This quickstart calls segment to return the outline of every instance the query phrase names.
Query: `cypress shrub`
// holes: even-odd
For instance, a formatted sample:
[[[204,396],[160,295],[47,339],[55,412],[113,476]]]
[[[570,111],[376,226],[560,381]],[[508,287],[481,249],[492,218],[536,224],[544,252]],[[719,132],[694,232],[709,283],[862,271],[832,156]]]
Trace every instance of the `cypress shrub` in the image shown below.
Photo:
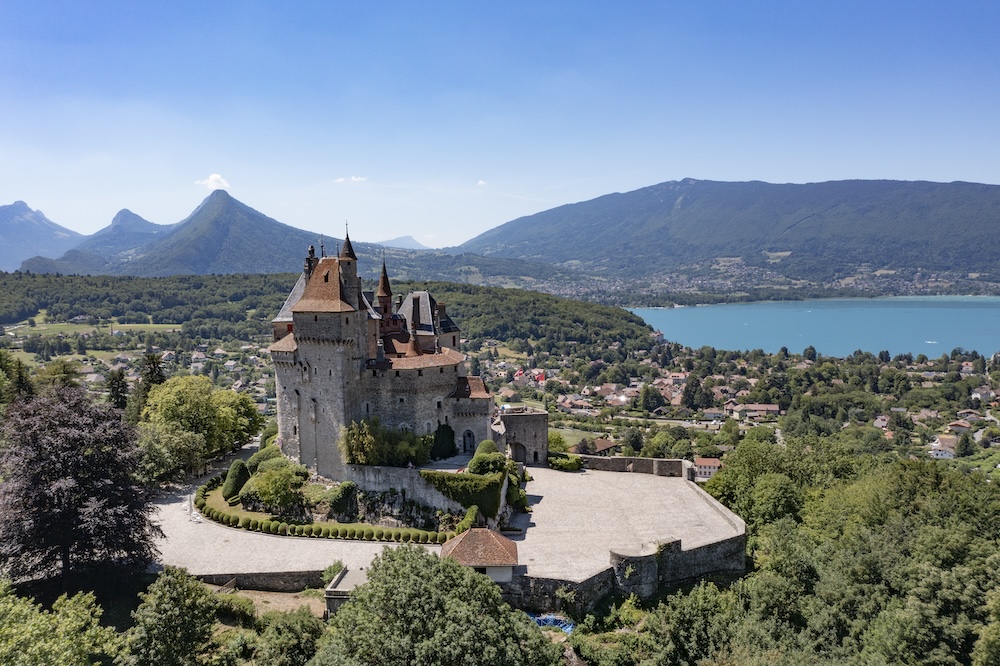
[[[477,453],[470,462],[467,468],[467,472],[471,474],[484,475],[493,473],[506,471],[507,467],[507,457],[500,453],[487,453],[479,454]]]
[[[369,527],[364,529],[364,539],[370,541],[374,539],[375,532],[373,528]]]
[[[487,439],[480,442],[477,447],[473,457],[485,454],[498,453],[498,448],[494,441],[490,439]]]
[[[229,500],[234,497],[237,497],[240,491],[249,479],[251,475],[246,463],[241,459],[237,459],[232,463],[227,474],[222,493],[224,499]]]

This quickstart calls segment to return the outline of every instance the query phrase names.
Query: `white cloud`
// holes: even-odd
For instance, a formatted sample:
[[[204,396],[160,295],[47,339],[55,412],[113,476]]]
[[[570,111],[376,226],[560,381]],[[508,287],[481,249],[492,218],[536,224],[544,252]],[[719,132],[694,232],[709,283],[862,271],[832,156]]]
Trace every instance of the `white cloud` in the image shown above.
[[[483,186],[487,185],[487,181],[480,179],[477,183],[478,186]]]
[[[227,180],[217,173],[214,173],[209,175],[206,179],[195,181],[195,184],[202,185],[211,190],[224,189],[228,189],[230,185]]]
[[[349,178],[344,178],[342,177],[335,179],[334,183],[354,182],[354,183],[367,181],[367,177],[356,176],[352,176]]]

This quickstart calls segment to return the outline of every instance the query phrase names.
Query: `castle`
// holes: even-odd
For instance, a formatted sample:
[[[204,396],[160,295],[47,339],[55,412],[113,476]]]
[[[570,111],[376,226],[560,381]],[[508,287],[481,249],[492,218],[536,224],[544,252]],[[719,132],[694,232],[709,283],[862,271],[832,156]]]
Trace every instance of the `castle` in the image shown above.
[[[394,300],[384,261],[377,290],[364,292],[357,270],[357,258],[348,235],[337,257],[317,256],[311,245],[301,275],[272,324],[274,342],[269,348],[275,371],[278,427],[283,453],[330,479],[348,478],[338,445],[343,427],[376,417],[383,425],[419,435],[433,434],[441,424],[451,426],[460,452],[473,453],[478,442],[491,437],[492,396],[480,377],[466,375],[465,355],[458,351],[460,330],[445,310],[427,291],[415,291]]]

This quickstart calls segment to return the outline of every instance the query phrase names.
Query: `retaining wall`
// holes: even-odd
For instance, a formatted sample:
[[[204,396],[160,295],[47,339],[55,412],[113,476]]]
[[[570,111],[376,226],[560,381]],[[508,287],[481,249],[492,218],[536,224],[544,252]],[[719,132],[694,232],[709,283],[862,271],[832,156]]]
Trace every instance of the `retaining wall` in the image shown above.
[[[465,510],[460,504],[448,498],[421,477],[418,469],[381,466],[347,465],[347,477],[356,483],[360,489],[368,491],[386,492],[392,489],[404,492],[406,499],[434,508],[457,514],[464,514]]]
[[[636,457],[580,455],[584,465],[588,469],[603,471],[641,473],[659,476],[680,477],[693,481],[695,469],[693,465],[688,461],[676,459],[663,459]]]
[[[308,587],[322,587],[322,571],[315,571],[237,573],[197,575],[196,577],[206,583],[217,585],[224,585],[236,578],[236,588],[278,592],[299,592]]]

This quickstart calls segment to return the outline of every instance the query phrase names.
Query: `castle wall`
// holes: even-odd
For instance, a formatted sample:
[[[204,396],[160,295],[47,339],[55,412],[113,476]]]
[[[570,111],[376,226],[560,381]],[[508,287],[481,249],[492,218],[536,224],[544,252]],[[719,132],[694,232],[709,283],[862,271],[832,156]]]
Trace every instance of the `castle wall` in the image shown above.
[[[428,506],[464,516],[466,509],[456,502],[448,498],[421,477],[418,469],[378,466],[348,465],[345,476],[356,483],[361,489],[376,492],[386,492],[392,489],[403,492],[406,499]]]
[[[505,428],[501,443],[508,447],[512,458],[527,465],[547,465],[548,453],[548,413],[544,411],[525,407],[514,407],[499,411],[499,418]]]

